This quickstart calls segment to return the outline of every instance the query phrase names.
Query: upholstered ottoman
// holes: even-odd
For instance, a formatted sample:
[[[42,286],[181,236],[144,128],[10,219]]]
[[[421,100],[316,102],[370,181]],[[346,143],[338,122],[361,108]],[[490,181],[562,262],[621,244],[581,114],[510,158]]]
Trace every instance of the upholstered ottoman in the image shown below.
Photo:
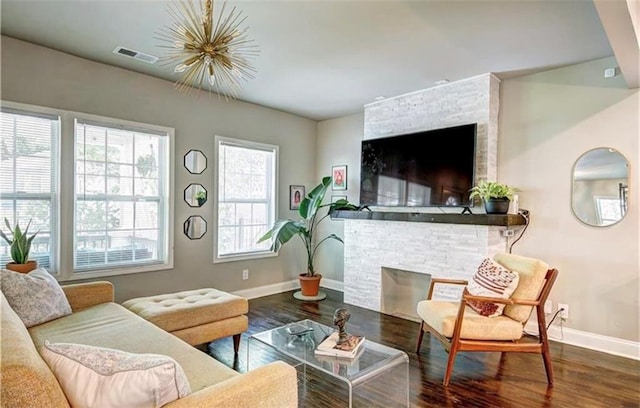
[[[248,329],[248,319],[246,315],[248,311],[248,302],[245,298],[210,288],[202,289],[131,299],[121,304],[127,309],[194,346],[206,343],[224,337],[233,336],[235,354],[238,352],[241,333]]]

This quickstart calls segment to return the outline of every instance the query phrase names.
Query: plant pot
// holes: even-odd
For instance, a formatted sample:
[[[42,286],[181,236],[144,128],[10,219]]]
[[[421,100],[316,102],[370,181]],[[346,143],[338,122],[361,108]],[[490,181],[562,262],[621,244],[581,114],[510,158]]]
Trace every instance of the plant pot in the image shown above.
[[[322,276],[318,274],[310,277],[305,274],[300,274],[299,279],[302,295],[307,296],[318,296],[319,290],[319,286]]]
[[[492,198],[485,201],[485,210],[487,214],[507,214],[509,208],[510,200],[505,197],[500,198]]]
[[[17,272],[26,274],[37,268],[37,261],[33,260],[30,260],[26,262],[28,263],[23,264],[19,264],[14,262],[7,263],[6,265],[6,269]]]

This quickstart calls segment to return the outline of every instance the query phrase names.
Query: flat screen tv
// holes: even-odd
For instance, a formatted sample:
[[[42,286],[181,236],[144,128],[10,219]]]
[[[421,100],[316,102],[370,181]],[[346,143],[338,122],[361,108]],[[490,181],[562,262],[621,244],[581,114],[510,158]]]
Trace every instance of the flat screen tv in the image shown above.
[[[470,205],[469,190],[473,187],[475,165],[477,123],[383,138],[362,141],[361,163],[360,205],[406,207],[423,207],[436,206],[459,207]]]

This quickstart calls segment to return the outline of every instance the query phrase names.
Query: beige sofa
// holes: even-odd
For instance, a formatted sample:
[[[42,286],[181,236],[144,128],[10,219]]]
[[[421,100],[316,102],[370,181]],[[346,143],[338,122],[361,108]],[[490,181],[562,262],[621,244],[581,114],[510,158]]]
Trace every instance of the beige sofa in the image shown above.
[[[76,343],[112,348],[134,353],[150,353],[167,355],[173,358],[182,366],[191,386],[192,393],[165,406],[172,407],[297,407],[297,382],[295,369],[283,362],[275,362],[243,374],[236,372],[202,352],[113,302],[114,296],[113,287],[108,281],[62,286],[73,310],[73,314],[27,329],[8,303],[5,296],[1,294],[1,395],[0,406],[5,407],[70,407],[54,375],[39,354],[45,341]]]

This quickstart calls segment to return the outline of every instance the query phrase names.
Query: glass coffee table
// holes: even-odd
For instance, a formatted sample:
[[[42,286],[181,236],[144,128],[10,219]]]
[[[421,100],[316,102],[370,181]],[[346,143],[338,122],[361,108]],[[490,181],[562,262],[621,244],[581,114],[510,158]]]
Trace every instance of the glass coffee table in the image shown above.
[[[344,400],[347,407],[409,407],[409,372],[408,357],[406,353],[365,339],[363,347],[353,359],[314,355],[315,347],[336,330],[332,327],[326,326],[311,320],[304,320],[252,335],[248,338],[247,369],[250,370],[276,359],[283,360],[297,368],[299,381],[299,398],[313,389],[324,398]]]

